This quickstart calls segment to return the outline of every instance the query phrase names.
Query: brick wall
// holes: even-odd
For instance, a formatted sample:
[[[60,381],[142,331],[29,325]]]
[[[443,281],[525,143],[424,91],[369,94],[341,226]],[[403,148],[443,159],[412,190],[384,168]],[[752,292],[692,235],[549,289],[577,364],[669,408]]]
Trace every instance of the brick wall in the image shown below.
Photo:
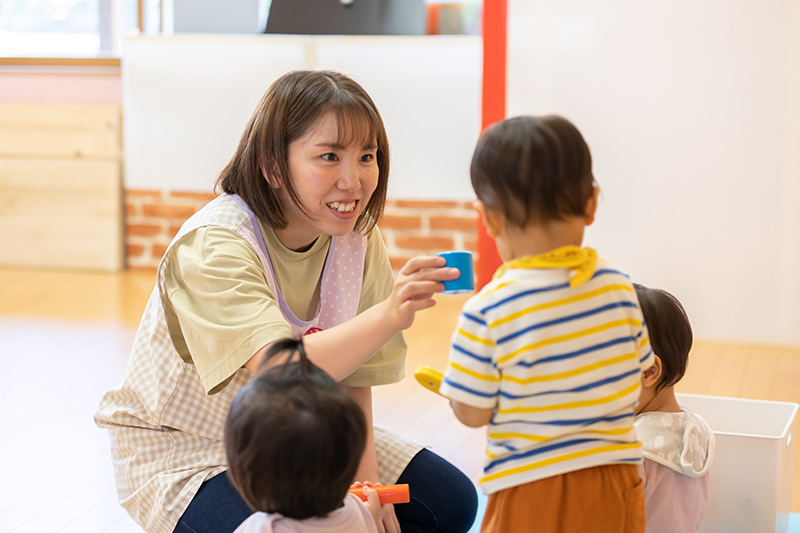
[[[477,214],[469,202],[449,201],[391,200],[387,204],[380,226],[389,253],[392,266],[396,271],[411,257],[422,254],[432,254],[449,250],[468,250],[475,253],[477,249],[477,238],[476,234]],[[125,194],[126,232],[126,263],[129,269],[155,269],[166,248],[184,221],[213,198],[212,194],[143,190],[126,190]]]
[[[129,269],[155,269],[167,247],[185,220],[215,197],[211,194],[177,192],[173,191],[125,190],[125,211],[126,217],[125,226],[126,264]]]
[[[477,248],[477,213],[469,202],[408,200],[389,200],[385,209],[384,215],[379,225],[386,242],[393,269],[397,270],[403,266],[407,260],[416,255],[431,254],[451,250],[469,250],[476,256]]]

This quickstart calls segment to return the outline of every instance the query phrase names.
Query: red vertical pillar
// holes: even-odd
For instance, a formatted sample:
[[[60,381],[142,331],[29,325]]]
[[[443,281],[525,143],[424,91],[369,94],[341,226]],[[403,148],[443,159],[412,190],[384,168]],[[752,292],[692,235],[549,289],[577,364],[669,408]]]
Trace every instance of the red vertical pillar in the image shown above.
[[[482,109],[482,130],[493,123],[504,119],[506,112],[506,66],[507,34],[507,0],[483,0],[483,50]],[[493,239],[489,237],[481,221],[478,221],[478,241],[477,288],[481,288],[490,281],[495,271],[502,263]]]

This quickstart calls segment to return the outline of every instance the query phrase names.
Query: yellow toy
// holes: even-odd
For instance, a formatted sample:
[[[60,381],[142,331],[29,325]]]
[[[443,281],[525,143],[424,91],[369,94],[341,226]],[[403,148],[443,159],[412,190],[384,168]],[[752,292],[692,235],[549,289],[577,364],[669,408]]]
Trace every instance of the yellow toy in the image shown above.
[[[439,391],[440,386],[443,378],[443,373],[433,368],[425,366],[421,366],[416,371],[414,375],[417,381],[425,388],[444,397]]]

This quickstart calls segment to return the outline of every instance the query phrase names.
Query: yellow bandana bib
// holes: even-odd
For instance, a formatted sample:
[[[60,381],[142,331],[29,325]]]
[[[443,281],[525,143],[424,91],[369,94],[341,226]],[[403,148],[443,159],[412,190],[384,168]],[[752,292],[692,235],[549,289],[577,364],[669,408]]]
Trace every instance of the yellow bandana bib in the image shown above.
[[[570,268],[570,286],[577,286],[590,279],[594,273],[597,260],[597,252],[590,248],[582,248],[578,246],[570,245],[552,250],[543,254],[518,258],[505,263],[495,272],[493,279],[498,278],[509,269],[522,268],[528,269],[535,268]]]

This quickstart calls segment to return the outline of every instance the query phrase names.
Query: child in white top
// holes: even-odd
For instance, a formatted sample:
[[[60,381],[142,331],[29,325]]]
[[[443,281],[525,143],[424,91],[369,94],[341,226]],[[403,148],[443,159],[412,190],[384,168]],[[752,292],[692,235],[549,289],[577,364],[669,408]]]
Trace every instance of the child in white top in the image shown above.
[[[712,463],[715,443],[714,434],[703,418],[678,404],[673,387],[684,375],[692,342],[692,331],[686,312],[678,300],[668,292],[634,284],[643,314],[649,330],[651,345],[655,354],[655,363],[643,373],[641,397],[634,424],[643,447],[644,462],[640,467],[640,475],[645,482],[646,533],[685,533],[698,531],[707,508],[709,483],[708,471]]]
[[[241,389],[233,401],[226,421],[224,439],[230,479],[245,501],[256,512],[238,527],[234,533],[327,532],[377,533],[382,514],[378,494],[369,487],[364,487],[367,503],[348,493],[366,443],[366,422],[362,410],[337,382],[307,359],[301,340],[285,339],[272,345],[263,359],[259,375]]]

